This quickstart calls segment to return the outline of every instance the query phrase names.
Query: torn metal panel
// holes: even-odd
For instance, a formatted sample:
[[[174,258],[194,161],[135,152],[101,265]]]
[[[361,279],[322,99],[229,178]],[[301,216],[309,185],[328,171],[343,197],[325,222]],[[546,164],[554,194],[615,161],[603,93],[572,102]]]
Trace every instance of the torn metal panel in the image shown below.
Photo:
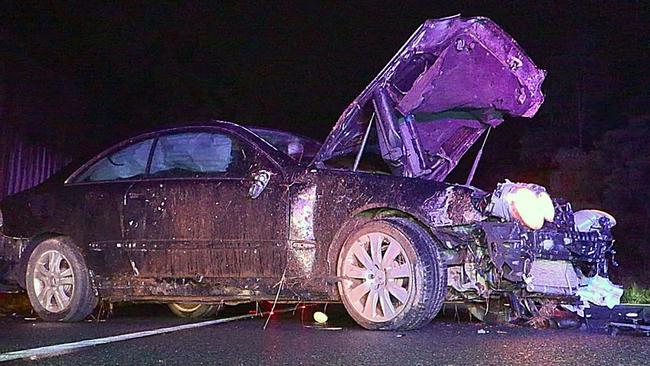
[[[484,231],[485,239],[484,239],[488,249],[489,259],[493,266],[496,274],[501,278],[514,282],[522,281],[524,276],[530,268],[531,261],[535,258],[533,248],[527,244],[522,235],[522,228],[515,223],[502,223],[486,222],[480,225]]]
[[[457,186],[450,186],[445,189],[437,192],[423,202],[423,208],[432,223],[436,226],[461,225],[481,221],[486,218],[480,211],[476,209],[472,201],[472,196],[473,190]]]
[[[454,266],[448,267],[448,276],[449,286],[460,293],[464,293],[469,291],[473,291],[480,297],[488,296],[487,292],[490,289],[486,281],[485,277],[479,274],[479,267],[477,263],[468,262],[461,266]]]

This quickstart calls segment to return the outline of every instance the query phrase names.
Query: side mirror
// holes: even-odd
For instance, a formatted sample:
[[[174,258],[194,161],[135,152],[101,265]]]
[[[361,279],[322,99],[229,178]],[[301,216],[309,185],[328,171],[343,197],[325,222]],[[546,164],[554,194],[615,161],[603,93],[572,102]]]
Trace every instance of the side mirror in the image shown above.
[[[251,198],[254,199],[258,198],[268,184],[273,173],[269,171],[265,170],[261,170],[253,174],[253,182],[250,188],[248,193]]]

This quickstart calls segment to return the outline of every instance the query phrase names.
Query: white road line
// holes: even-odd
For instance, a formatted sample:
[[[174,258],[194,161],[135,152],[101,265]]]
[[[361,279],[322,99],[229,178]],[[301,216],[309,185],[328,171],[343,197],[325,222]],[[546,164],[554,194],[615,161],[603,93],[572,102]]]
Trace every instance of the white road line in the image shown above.
[[[182,325],[151,330],[106,337],[48,346],[9,352],[0,354],[0,362],[30,358],[41,358],[59,355],[83,348],[116,342],[145,337],[178,331],[197,328],[239,320],[268,315],[267,312],[262,314],[249,314],[238,316]],[[274,313],[279,313],[293,311],[295,310],[291,309],[276,310]]]

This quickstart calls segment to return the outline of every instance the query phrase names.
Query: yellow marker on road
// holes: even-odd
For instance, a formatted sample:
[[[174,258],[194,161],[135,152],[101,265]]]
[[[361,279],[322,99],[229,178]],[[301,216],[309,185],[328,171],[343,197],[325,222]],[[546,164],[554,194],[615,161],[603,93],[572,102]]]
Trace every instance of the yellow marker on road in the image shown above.
[[[328,317],[325,313],[318,311],[314,313],[313,317],[316,322],[320,324],[326,323],[328,319]]]

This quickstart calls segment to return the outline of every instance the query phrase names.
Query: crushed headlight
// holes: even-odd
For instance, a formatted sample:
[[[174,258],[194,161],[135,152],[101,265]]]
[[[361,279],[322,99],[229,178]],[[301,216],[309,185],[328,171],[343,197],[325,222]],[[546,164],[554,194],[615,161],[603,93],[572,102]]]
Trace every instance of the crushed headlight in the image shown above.
[[[535,184],[515,183],[507,181],[498,185],[491,198],[487,211],[491,214],[509,221],[514,218],[530,228],[536,230],[541,228],[545,221],[553,222],[555,214],[555,210],[553,202],[544,187]]]

